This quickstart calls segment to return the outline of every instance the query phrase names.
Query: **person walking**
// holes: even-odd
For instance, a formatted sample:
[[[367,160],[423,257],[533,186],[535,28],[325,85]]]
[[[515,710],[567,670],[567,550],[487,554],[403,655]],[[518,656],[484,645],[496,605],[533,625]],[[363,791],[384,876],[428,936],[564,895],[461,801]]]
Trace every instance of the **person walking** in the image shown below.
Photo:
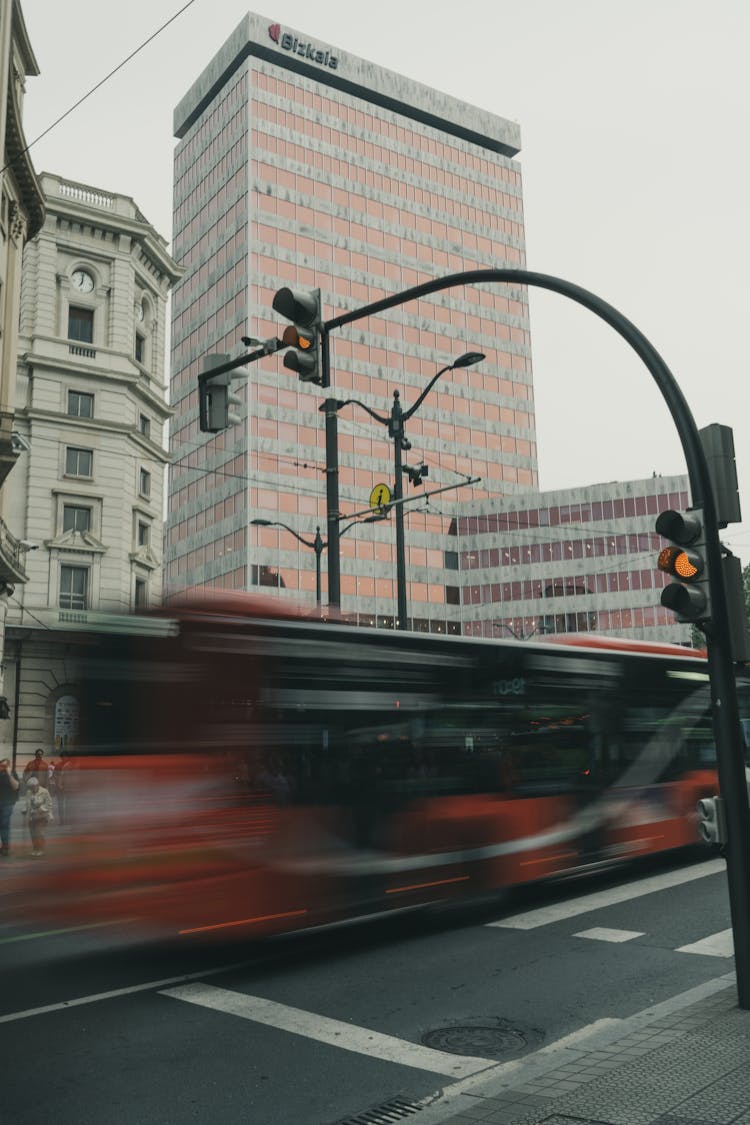
[[[52,818],[52,801],[48,790],[40,785],[38,778],[34,775],[27,781],[27,808],[26,812],[32,847],[31,855],[35,857],[43,857],[45,850],[47,825]]]
[[[19,795],[20,783],[17,775],[8,758],[2,758],[0,762],[0,856],[8,856],[10,849],[10,824],[13,810]]]

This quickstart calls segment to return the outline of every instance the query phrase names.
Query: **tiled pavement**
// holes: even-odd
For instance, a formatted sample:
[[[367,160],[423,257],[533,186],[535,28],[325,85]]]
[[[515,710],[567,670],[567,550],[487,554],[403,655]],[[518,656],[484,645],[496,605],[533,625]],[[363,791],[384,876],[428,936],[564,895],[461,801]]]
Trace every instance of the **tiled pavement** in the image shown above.
[[[415,1125],[477,1125],[594,1125],[750,1125],[750,1012],[738,1009],[734,973],[729,974],[624,1020],[602,1020],[583,1033],[449,1087],[414,1114]]]

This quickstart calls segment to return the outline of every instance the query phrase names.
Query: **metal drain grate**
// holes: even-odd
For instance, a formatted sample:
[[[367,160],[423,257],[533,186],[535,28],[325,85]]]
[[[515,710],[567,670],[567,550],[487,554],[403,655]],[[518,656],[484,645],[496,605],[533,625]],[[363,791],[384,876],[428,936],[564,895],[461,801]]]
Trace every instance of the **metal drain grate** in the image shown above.
[[[418,1103],[400,1097],[396,1097],[386,1102],[336,1122],[335,1125],[391,1125],[391,1123],[398,1122],[419,1112],[425,1103]]]

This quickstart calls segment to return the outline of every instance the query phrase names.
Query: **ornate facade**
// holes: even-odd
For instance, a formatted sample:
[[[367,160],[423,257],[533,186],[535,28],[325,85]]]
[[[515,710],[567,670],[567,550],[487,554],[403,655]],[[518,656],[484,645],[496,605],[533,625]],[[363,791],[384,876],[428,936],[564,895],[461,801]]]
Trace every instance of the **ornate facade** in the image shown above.
[[[44,173],[41,178],[47,213],[42,229],[26,250],[23,273],[17,376],[17,430],[29,452],[10,483],[9,502],[12,518],[25,540],[28,580],[9,605],[7,664],[13,716],[12,742],[15,754],[64,741],[75,709],[73,687],[68,683],[64,656],[75,629],[103,627],[107,617],[160,602],[165,468],[164,427],[170,411],[166,403],[165,364],[166,296],[179,273],[162,239],[130,198]]]

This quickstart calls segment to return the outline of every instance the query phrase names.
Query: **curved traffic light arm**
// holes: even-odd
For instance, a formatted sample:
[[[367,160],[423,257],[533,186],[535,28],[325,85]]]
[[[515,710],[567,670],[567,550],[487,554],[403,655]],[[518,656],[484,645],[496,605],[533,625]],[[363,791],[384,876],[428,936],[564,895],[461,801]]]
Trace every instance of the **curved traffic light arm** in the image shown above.
[[[695,421],[680,387],[661,356],[638,328],[615,308],[585,289],[555,276],[524,270],[507,268],[471,270],[440,277],[325,321],[322,326],[323,382],[327,387],[330,376],[328,334],[336,328],[443,290],[482,283],[497,283],[536,287],[555,292],[587,308],[615,330],[643,361],[662,394],[677,430],[685,456],[694,508],[702,509],[712,611],[711,626],[707,633],[713,721],[721,792],[726,803],[728,836],[727,865],[736,965],[739,1006],[750,1010],[750,816],[744,766],[744,746],[741,740],[736,685],[731,653],[729,615],[719,541],[717,511],[708,464]]]

